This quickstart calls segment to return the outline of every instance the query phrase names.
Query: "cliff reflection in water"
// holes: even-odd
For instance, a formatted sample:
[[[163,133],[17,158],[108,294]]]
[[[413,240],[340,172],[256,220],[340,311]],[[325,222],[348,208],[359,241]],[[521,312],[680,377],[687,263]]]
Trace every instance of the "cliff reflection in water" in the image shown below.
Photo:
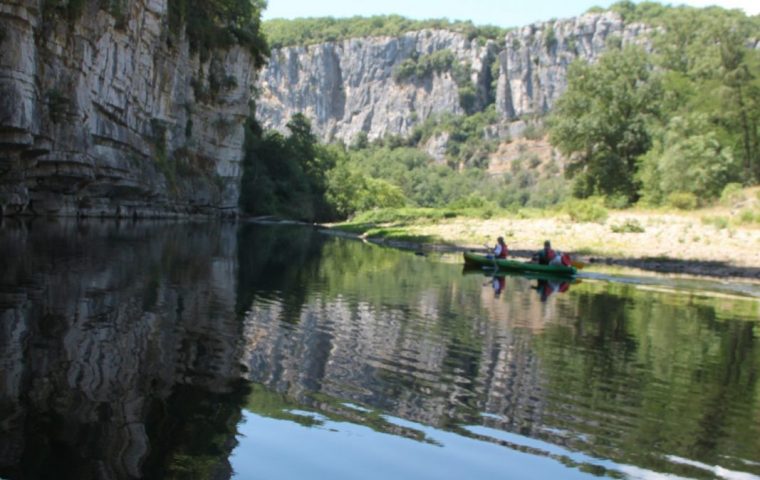
[[[386,250],[349,241],[335,240],[324,246],[321,261],[308,263],[280,281],[271,278],[253,288],[257,293],[245,318],[245,335],[252,380],[311,404],[312,391],[369,406],[409,420],[441,427],[452,421],[475,420],[485,408],[505,414],[505,428],[531,433],[535,417],[540,415],[545,406],[529,327],[540,325],[542,305],[535,293],[522,283],[509,286],[522,288],[510,294],[517,302],[498,301],[490,288],[462,288],[460,268],[416,259],[408,254],[388,255]],[[289,286],[300,299],[279,297]],[[286,265],[274,267],[270,271],[287,271]]]
[[[237,435],[244,408],[261,417],[315,427],[325,422],[303,412],[316,412],[333,421],[359,423],[375,430],[435,444],[419,425],[543,457],[573,470],[620,477],[628,467],[708,479],[713,466],[760,475],[760,358],[757,301],[689,293],[662,293],[629,285],[583,282],[543,299],[539,282],[507,276],[496,293],[488,276],[463,276],[459,266],[348,240],[324,236],[311,229],[231,225],[91,222],[11,224],[0,228],[0,278],[0,478],[227,478],[233,474],[229,458],[239,441],[235,456],[266,462]],[[516,438],[558,447],[561,451],[516,445]],[[298,463],[303,450],[282,453]],[[271,431],[253,430],[265,444]],[[373,439],[365,438],[361,447],[371,450]]]
[[[234,445],[235,426],[248,389],[240,383],[240,337],[243,327],[234,313],[237,269],[235,228],[230,226],[105,223],[49,222],[37,220],[30,223],[5,223],[0,231],[0,251],[4,252],[0,272],[0,411],[2,420],[0,440],[0,476],[15,478],[160,478],[182,470],[230,475],[228,456]]]
[[[245,352],[251,379],[283,395],[281,416],[296,404],[340,419],[353,416],[343,401],[404,419],[502,444],[501,436],[482,435],[482,428],[515,433],[591,455],[592,463],[580,469],[619,477],[628,467],[698,478],[711,476],[713,468],[760,474],[760,349],[758,343],[759,304],[756,299],[725,298],[696,292],[654,291],[630,285],[584,282],[546,298],[540,281],[509,277],[496,296],[487,276],[462,277],[458,267],[347,240],[330,239],[318,253],[306,237],[292,237],[272,256],[266,231],[252,236],[254,248],[241,249],[241,291],[256,293],[245,301]],[[405,434],[368,416],[362,420],[375,428]],[[268,397],[267,408],[259,411],[255,394],[250,408],[263,415],[272,415],[273,401]],[[256,266],[274,276],[247,275]],[[617,461],[616,467],[601,459]]]

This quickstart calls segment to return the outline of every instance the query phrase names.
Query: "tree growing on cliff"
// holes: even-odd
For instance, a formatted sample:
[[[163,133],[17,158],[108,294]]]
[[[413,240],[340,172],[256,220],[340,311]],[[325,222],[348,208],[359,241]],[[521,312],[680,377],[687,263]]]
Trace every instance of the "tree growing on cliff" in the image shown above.
[[[169,0],[168,4],[169,26],[176,35],[184,28],[193,51],[199,52],[202,59],[208,58],[209,51],[214,48],[225,48],[237,44],[247,48],[253,56],[256,66],[263,66],[269,53],[269,47],[261,26],[261,13],[267,4],[264,0]]]

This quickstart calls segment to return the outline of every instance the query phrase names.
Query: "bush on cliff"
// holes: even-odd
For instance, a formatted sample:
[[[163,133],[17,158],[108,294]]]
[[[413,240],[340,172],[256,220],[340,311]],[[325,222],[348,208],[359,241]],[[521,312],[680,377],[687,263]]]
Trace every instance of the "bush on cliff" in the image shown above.
[[[263,0],[169,0],[168,7],[170,29],[177,35],[184,26],[190,43],[191,50],[199,52],[203,59],[207,58],[210,50],[217,48],[225,48],[237,44],[249,49],[257,66],[263,66],[269,53],[269,47],[261,25],[261,13],[266,4]]]

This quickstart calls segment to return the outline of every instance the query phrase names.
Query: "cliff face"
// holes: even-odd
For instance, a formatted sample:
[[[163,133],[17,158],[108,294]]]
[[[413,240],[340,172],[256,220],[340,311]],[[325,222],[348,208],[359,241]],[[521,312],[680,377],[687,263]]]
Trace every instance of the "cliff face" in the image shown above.
[[[588,14],[565,20],[534,24],[509,32],[506,36],[504,47],[499,54],[499,73],[496,91],[496,108],[503,118],[510,120],[532,114],[542,114],[548,112],[566,87],[567,69],[574,60],[579,59],[593,62],[606,50],[608,43],[614,41],[614,36],[624,45],[631,43],[643,43],[651,28],[642,24],[625,25],[619,16],[611,12]]]
[[[258,86],[260,95],[257,101],[257,117],[266,128],[283,129],[293,113],[302,112],[312,119],[314,128],[323,140],[339,139],[349,141],[360,132],[366,132],[370,138],[407,132],[414,124],[434,113],[450,112],[461,113],[457,83],[449,71],[398,81],[393,78],[393,70],[399,63],[416,55],[427,55],[446,49],[451,50],[457,60],[470,65],[469,73],[475,85],[484,83],[489,73],[485,67],[489,57],[493,57],[495,44],[475,45],[459,33],[441,30],[424,30],[396,37],[358,38],[303,47],[290,47],[274,50],[267,68],[262,71]]]
[[[493,131],[505,138],[521,131],[512,121],[548,111],[565,87],[567,67],[576,58],[596,60],[614,35],[624,43],[641,41],[645,33],[643,25],[626,25],[613,13],[589,14],[573,19],[535,24],[510,32],[500,42],[469,39],[464,34],[443,30],[423,30],[396,37],[357,38],[308,46],[288,47],[273,51],[269,65],[256,80],[254,61],[247,50],[237,47],[214,51],[202,58],[190,51],[188,38],[168,29],[168,0],[125,0],[121,15],[97,9],[97,2],[85,2],[84,12],[69,19],[40,0],[7,0],[0,5],[0,215],[18,213],[91,216],[166,216],[237,211],[244,135],[243,122],[248,115],[251,91],[258,90],[257,115],[264,127],[282,130],[294,113],[305,112],[321,140],[351,142],[362,132],[372,139],[388,135],[403,135],[432,115],[442,113],[462,114],[494,105],[505,125]],[[449,63],[399,76],[399,67],[443,53],[450,55]]]
[[[79,18],[53,21],[44,1],[35,0],[11,0],[0,3],[0,47],[0,213],[20,213],[74,215],[143,216],[235,211],[238,197],[244,120],[249,110],[248,104],[255,71],[250,53],[240,48],[212,51],[207,60],[191,53],[185,36],[170,34],[167,24],[167,0],[127,0],[121,18],[110,14],[88,1]]]
[[[587,14],[576,18],[535,24],[509,32],[501,42],[483,42],[455,32],[439,30],[426,30],[408,33],[400,37],[359,38],[304,47],[288,47],[274,50],[267,68],[262,71],[258,84],[257,117],[265,127],[283,130],[291,115],[301,111],[312,119],[314,128],[323,140],[339,139],[349,143],[360,132],[365,132],[371,140],[387,134],[405,134],[432,114],[446,112],[460,114],[464,112],[453,68],[399,81],[392,75],[399,64],[408,59],[448,49],[466,69],[476,93],[476,108],[482,108],[495,100],[496,109],[505,123],[528,115],[546,113],[566,86],[566,74],[569,64],[577,58],[593,61],[604,51],[611,37],[618,36],[623,43],[640,42],[648,27],[636,24],[626,26],[617,14],[606,12],[599,14]]]

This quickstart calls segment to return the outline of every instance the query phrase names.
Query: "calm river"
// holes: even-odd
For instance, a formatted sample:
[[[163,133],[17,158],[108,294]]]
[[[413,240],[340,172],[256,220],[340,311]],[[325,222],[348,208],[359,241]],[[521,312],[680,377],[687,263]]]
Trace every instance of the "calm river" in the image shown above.
[[[0,230],[0,479],[128,479],[132,478],[245,479],[567,479],[600,477],[648,479],[694,478],[740,480],[760,478],[760,303],[756,297],[710,290],[586,279],[574,284],[547,283],[520,277],[489,278],[480,273],[464,274],[456,257],[422,256],[322,234],[309,228],[197,223],[5,221]]]

